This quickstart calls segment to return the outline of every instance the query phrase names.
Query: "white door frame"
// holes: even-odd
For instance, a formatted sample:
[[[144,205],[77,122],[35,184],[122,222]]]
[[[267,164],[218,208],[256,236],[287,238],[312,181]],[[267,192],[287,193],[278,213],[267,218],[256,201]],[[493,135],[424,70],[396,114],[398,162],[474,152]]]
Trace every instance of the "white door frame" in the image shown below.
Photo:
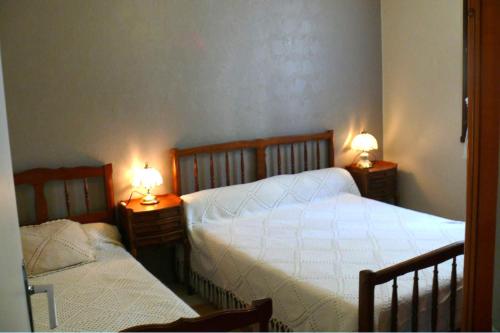
[[[29,314],[22,270],[22,252],[15,193],[8,130],[1,58],[0,54],[0,199],[0,310],[0,331],[31,331]]]

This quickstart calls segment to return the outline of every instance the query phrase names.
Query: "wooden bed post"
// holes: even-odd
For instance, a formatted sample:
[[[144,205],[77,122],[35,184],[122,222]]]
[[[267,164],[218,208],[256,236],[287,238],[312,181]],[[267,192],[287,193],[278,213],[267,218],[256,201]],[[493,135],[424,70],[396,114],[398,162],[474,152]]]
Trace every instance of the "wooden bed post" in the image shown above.
[[[112,164],[107,164],[103,166],[104,172],[104,183],[106,197],[107,209],[109,214],[109,218],[113,221],[114,221],[115,211],[114,192],[113,187],[113,179],[112,175],[113,171],[112,168]],[[86,196],[87,206],[88,204],[88,196],[87,189],[85,194]]]
[[[328,141],[328,160],[330,168],[335,166],[334,153],[334,143],[335,145],[334,136],[334,132],[335,131],[331,130],[326,131],[330,134],[330,138]]]
[[[265,179],[267,175],[266,154],[266,147],[261,141],[263,140],[259,140],[259,142],[257,149],[256,155],[257,155],[256,163],[257,175],[257,180]]]
[[[44,189],[44,183],[39,183],[32,185],[34,186],[35,196],[36,221],[39,225],[40,224],[44,222],[47,221],[48,217],[48,213],[47,202],[45,198]]]
[[[174,193],[179,196],[181,195],[181,186],[180,181],[181,177],[180,172],[179,160],[176,147],[170,150],[170,151],[172,166],[171,165],[172,171],[171,169],[172,175],[172,185],[173,193]]]
[[[364,270],[360,271],[359,278],[359,302],[358,325],[358,331],[363,332],[374,332],[374,291],[375,285],[374,281],[375,273],[370,270]]]

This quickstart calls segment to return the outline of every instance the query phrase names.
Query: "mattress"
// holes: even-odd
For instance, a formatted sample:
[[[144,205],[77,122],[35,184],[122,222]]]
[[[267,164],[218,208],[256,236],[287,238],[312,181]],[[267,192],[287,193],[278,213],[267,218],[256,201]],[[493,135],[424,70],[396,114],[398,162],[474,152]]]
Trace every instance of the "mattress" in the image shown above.
[[[366,269],[377,270],[449,244],[464,239],[464,223],[401,208],[361,197],[352,177],[343,169],[330,168],[293,175],[276,176],[252,183],[202,191],[183,196],[192,248],[192,270],[247,303],[265,297],[273,298],[273,317],[294,331],[357,331],[359,271]],[[439,291],[438,328],[446,331],[449,315],[449,291],[451,263],[447,262],[439,266]],[[391,285],[385,284],[375,288],[375,327],[379,330],[389,330]],[[411,319],[410,301],[413,275],[399,277],[399,330],[409,330]],[[430,296],[432,273],[429,269],[420,272],[420,330],[430,330]],[[460,308],[463,262],[458,258],[458,308]]]
[[[182,317],[196,317],[197,313],[193,310],[160,282],[126,251],[118,241],[105,237],[99,233],[103,224],[84,225],[85,230],[99,236],[94,239],[97,251],[97,261],[42,276],[29,279],[30,284],[53,284],[54,288],[59,326],[53,331],[118,331],[131,326],[155,323],[166,323],[174,321]],[[49,331],[47,300],[46,295],[39,294],[31,296],[35,331]]]

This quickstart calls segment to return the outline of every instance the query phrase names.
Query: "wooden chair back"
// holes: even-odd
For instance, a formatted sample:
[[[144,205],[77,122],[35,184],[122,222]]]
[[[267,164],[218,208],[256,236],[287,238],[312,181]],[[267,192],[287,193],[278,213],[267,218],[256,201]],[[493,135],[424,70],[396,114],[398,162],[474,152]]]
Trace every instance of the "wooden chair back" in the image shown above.
[[[27,170],[14,175],[14,179],[15,185],[29,185],[33,187],[35,195],[36,224],[40,224],[49,220],[47,200],[45,193],[45,187],[46,183],[54,181],[62,181],[64,185],[64,197],[66,209],[66,218],[82,223],[101,222],[114,223],[114,199],[112,175],[112,164],[105,164],[107,165],[96,167],[80,167],[51,169],[47,168],[39,168]],[[90,207],[90,201],[87,178],[100,177],[103,179],[106,204],[106,209],[103,211],[91,212]],[[85,203],[86,213],[78,215],[72,214],[72,203],[68,191],[68,181],[81,179]]]

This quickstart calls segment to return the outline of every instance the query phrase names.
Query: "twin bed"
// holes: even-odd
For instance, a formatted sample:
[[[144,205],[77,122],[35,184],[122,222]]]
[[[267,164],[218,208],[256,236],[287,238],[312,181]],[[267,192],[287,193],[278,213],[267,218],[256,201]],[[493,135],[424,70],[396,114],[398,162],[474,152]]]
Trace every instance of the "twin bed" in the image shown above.
[[[172,322],[182,317],[189,318],[195,317],[199,315],[146,270],[124,249],[115,233],[108,229],[112,226],[99,223],[91,223],[84,225],[85,230],[94,235],[97,249],[96,261],[75,267],[30,279],[30,283],[36,285],[54,284],[54,286],[59,325],[55,329],[59,331],[119,331],[137,325],[155,323],[167,323]],[[31,297],[34,319],[35,331],[49,331],[47,300],[45,295],[36,294]]]
[[[30,285],[53,285],[57,312],[58,324],[54,331],[168,331],[201,330],[217,331],[245,327],[251,324],[259,324],[260,330],[266,330],[272,310],[270,300],[261,300],[246,309],[227,311],[201,317],[150,273],[126,251],[120,240],[120,234],[114,223],[114,209],[112,168],[110,164],[100,167],[88,167],[49,169],[33,169],[15,175],[16,186],[27,185],[34,187],[36,219],[34,225],[22,227],[23,247],[27,269],[36,275],[29,278]],[[45,187],[50,182],[62,182],[64,186],[64,200],[67,212],[67,220],[48,221],[48,201],[61,200],[52,196],[46,199],[46,192],[53,193]],[[35,331],[49,331],[49,309],[46,294],[35,294],[30,297]],[[104,185],[104,196],[103,209],[95,211],[89,193],[89,180],[99,178]],[[78,204],[70,199],[75,197],[69,189],[76,181],[81,184],[84,213],[73,213]],[[54,262],[69,261],[91,249],[91,260],[54,270]]]
[[[271,298],[273,302],[272,329],[281,331],[456,330],[461,304],[462,264],[464,223],[412,211],[361,197],[352,177],[343,169],[334,168],[333,130],[318,134],[270,138],[172,150],[173,190],[183,198],[186,224],[191,245],[189,281],[197,291],[222,308],[242,308],[256,299]],[[136,325],[171,322],[181,317],[197,317],[196,313],[153,277],[124,250],[109,224],[91,223],[84,226],[98,249],[95,262],[31,279],[33,284],[55,283],[60,323],[58,330],[120,330]],[[42,184],[54,178],[65,181],[95,175],[104,177],[107,209],[99,213],[89,213],[87,186],[84,182],[87,213],[74,217],[67,202],[68,216],[79,222],[112,222],[113,203],[110,165],[100,168],[30,171],[16,175],[16,184],[34,184],[38,222],[47,221],[47,211]],[[34,295],[35,330],[47,330],[46,300]],[[42,182],[34,180],[47,173]],[[142,330],[159,328],[142,326]]]

